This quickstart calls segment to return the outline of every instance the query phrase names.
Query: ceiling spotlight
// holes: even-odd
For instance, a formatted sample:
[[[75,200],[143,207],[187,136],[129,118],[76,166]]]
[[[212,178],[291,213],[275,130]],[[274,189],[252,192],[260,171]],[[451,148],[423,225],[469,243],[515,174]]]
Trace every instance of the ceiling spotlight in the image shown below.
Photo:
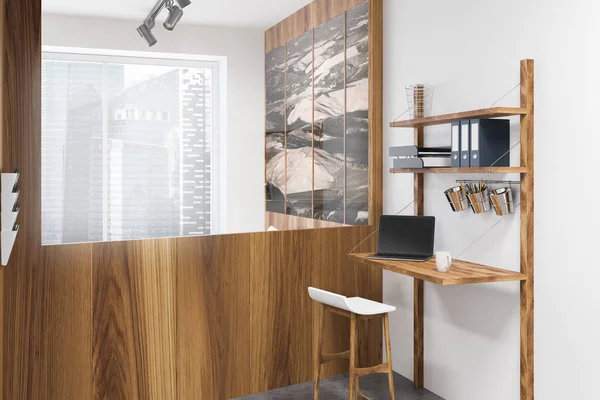
[[[143,24],[137,28],[138,33],[145,39],[150,47],[157,43],[157,40],[153,34],[151,30],[146,24]]]
[[[169,14],[163,25],[166,30],[172,31],[183,16],[183,10],[175,5],[169,4],[167,6],[169,10]]]
[[[157,43],[157,40],[151,31],[155,26],[157,17],[164,8],[168,9],[169,13],[163,25],[165,29],[172,31],[183,16],[183,9],[191,4],[191,0],[177,0],[179,7],[175,5],[174,0],[158,0],[157,2],[147,17],[142,25],[137,28],[138,33],[145,39],[150,47]]]

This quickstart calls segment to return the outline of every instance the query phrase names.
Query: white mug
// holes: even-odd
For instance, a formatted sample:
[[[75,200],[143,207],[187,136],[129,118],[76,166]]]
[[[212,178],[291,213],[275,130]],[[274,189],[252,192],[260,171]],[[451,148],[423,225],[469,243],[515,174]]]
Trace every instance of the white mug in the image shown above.
[[[452,263],[452,257],[450,252],[440,251],[436,253],[436,264],[438,271],[443,272],[448,272]]]

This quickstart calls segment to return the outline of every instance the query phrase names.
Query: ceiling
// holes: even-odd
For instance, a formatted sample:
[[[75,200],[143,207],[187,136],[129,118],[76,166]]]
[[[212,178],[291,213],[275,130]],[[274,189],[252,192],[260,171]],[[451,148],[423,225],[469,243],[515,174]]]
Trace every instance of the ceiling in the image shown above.
[[[192,4],[184,9],[185,15],[180,24],[198,24],[216,26],[250,27],[254,28],[267,29],[306,5],[313,0],[192,0]],[[107,17],[137,20],[141,21],[147,16],[157,0],[42,0],[42,8],[44,13],[62,14],[70,15]]]

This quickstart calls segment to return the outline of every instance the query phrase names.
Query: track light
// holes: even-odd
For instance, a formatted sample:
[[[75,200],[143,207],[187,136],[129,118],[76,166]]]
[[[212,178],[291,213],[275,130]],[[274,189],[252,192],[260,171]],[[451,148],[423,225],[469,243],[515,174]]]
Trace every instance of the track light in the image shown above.
[[[168,4],[169,10],[169,14],[163,25],[166,30],[172,31],[183,16],[183,10],[180,8],[174,5],[170,6]]]
[[[158,42],[151,30],[155,27],[157,17],[164,8],[168,9],[169,13],[163,25],[165,29],[172,31],[183,16],[183,9],[191,4],[191,0],[177,0],[179,7],[175,4],[174,0],[158,0],[157,2],[145,20],[144,23],[137,28],[138,33],[146,40],[149,46],[152,46]]]
[[[145,39],[150,47],[157,43],[157,40],[153,34],[151,30],[146,24],[143,24],[137,28],[138,33]]]

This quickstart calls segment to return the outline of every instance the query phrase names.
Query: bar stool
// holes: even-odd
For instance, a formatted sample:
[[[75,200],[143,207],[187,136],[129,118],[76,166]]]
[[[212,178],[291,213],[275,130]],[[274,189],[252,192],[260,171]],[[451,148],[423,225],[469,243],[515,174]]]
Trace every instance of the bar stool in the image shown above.
[[[315,375],[314,400],[319,400],[319,389],[321,365],[333,360],[344,359],[349,359],[350,363],[349,380],[349,399],[354,400],[359,395],[366,398],[359,390],[359,377],[375,373],[387,373],[391,400],[394,400],[394,387],[389,326],[389,313],[395,311],[395,307],[358,297],[348,298],[344,296],[310,287],[308,289],[311,299],[321,304],[321,310],[322,316],[319,324],[318,341],[314,363]],[[357,328],[357,319],[363,319],[376,318],[383,317],[386,349],[387,362],[374,367],[362,368],[357,368],[357,349],[358,345]],[[351,325],[350,340],[350,351],[334,354],[323,354],[323,330],[326,311],[334,313],[350,318]]]

